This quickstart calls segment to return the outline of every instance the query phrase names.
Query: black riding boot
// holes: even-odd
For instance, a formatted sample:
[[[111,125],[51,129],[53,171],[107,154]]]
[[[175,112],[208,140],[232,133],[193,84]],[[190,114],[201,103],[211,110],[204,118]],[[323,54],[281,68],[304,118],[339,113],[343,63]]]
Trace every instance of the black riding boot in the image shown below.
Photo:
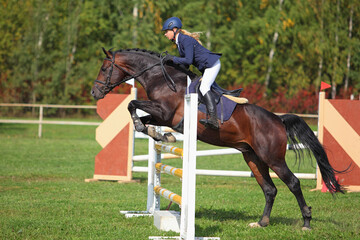
[[[203,97],[203,99],[207,108],[208,113],[210,117],[209,119],[200,119],[199,122],[207,127],[209,127],[215,129],[219,129],[219,126],[217,118],[216,106],[214,97],[212,92],[210,91],[208,91]]]

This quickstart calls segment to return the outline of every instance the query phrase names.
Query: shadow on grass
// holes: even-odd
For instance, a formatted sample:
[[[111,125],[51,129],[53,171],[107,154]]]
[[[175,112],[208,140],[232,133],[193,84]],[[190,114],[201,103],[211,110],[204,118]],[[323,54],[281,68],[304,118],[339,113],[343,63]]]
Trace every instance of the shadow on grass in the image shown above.
[[[207,237],[214,236],[214,238],[217,234],[218,233],[222,231],[222,229],[218,226],[220,225],[205,227],[206,228],[198,227],[200,226],[195,224],[196,228],[196,235],[199,236]]]
[[[331,217],[316,217],[318,218],[313,218],[312,221],[317,222],[319,222],[325,224],[331,224],[335,226],[339,226],[344,225],[344,222],[342,221],[338,221],[335,219]]]
[[[236,210],[213,209],[209,209],[201,208],[200,209],[196,211],[196,217],[199,218],[207,219],[214,222],[210,225],[212,226],[202,227],[202,228],[197,225],[196,227],[196,231],[197,235],[202,236],[216,236],[218,233],[223,232],[223,222],[228,222],[231,224],[230,222],[235,221],[249,221],[247,222],[254,221],[255,218],[256,220],[256,216],[250,216],[248,215],[244,212]]]
[[[141,177],[137,176],[133,178],[133,180],[138,181],[140,183],[145,183],[149,180],[145,177]]]
[[[256,218],[256,216],[250,216],[243,212],[235,210],[214,209],[206,209],[202,208],[196,211],[196,217],[202,218],[206,218],[211,220],[218,221],[222,222],[232,220],[252,220]]]
[[[8,124],[0,123],[0,134],[1,134],[9,133],[9,131],[13,132],[10,134],[22,134],[27,128],[23,126],[16,124]]]
[[[246,222],[246,228],[249,223],[254,222],[260,220],[261,215],[252,215],[247,212],[235,210],[213,209],[206,209],[202,208],[196,211],[196,218],[203,218],[211,220],[215,222],[214,225],[205,228],[201,228],[197,225],[197,233],[202,234],[212,235],[216,235],[217,233],[222,231],[221,224],[216,224],[216,221],[220,222],[235,221],[239,221]],[[275,217],[271,217],[269,226],[275,225],[279,225],[292,226],[301,228],[303,224],[303,220],[300,216],[299,218],[281,217],[273,216]]]
[[[275,216],[270,218],[270,226],[273,225],[282,225],[291,226],[295,226],[299,225],[300,228],[303,224],[303,220],[302,217],[296,218],[298,219],[293,218],[283,217],[277,217]]]

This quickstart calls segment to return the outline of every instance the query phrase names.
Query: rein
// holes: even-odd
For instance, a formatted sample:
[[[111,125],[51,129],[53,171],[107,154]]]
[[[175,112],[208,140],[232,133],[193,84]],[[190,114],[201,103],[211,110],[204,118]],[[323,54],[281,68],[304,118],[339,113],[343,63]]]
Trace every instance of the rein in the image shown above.
[[[161,53],[160,57],[161,69],[165,79],[168,86],[172,91],[177,92],[176,87],[176,85],[171,77],[167,72],[164,66],[164,60],[167,54],[168,54],[167,51],[162,53]]]
[[[161,69],[165,79],[168,86],[172,91],[176,92],[176,85],[171,77],[167,72],[164,66],[164,59],[168,52],[164,52],[160,55],[160,62],[154,64],[150,66],[135,74],[132,74],[124,68],[115,63],[115,54],[114,53],[112,59],[108,58],[104,58],[104,60],[111,61],[111,64],[110,69],[105,81],[95,80],[95,83],[99,83],[103,85],[105,87],[101,88],[97,85],[95,85],[98,90],[102,93],[105,94],[107,90],[110,91],[114,88],[127,81],[131,79],[135,79],[143,74],[147,71],[158,65],[161,65]],[[116,67],[127,74],[128,76],[116,83],[111,84],[111,78],[114,66]],[[163,55],[165,53],[164,57]]]

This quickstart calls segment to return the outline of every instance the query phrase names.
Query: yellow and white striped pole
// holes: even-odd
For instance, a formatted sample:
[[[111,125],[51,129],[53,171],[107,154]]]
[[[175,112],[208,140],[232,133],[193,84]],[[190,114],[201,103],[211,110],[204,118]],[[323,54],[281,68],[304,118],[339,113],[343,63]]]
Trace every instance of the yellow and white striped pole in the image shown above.
[[[183,170],[179,168],[177,168],[167,165],[160,163],[156,163],[155,166],[157,170],[162,171],[163,171],[168,174],[179,177],[180,178],[182,178],[183,172]]]
[[[159,151],[162,152],[162,151],[174,154],[181,157],[183,156],[183,149],[177,147],[161,144],[157,144],[159,143],[155,144],[155,148]]]
[[[173,202],[174,202],[180,206],[181,206],[181,200],[182,200],[181,196],[177,195],[177,194],[159,186],[155,186],[154,189],[155,193],[160,195]]]

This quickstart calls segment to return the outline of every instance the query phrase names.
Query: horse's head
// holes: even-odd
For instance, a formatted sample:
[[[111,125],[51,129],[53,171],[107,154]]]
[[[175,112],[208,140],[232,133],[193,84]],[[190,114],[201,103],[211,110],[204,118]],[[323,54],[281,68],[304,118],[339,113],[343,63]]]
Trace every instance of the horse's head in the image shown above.
[[[123,82],[130,79],[126,76],[131,76],[131,74],[125,67],[121,66],[121,63],[116,63],[116,52],[106,51],[103,47],[102,49],[106,56],[101,67],[98,75],[95,81],[91,91],[92,96],[97,100],[104,98],[106,94],[110,92],[113,88],[119,85]]]
[[[179,79],[185,77],[186,80],[186,75],[194,76],[194,74],[184,69],[177,65],[172,64],[165,66],[164,63],[164,55],[141,49],[135,49],[119,50],[115,52],[107,51],[103,48],[102,49],[106,56],[100,70],[97,78],[92,88],[91,93],[96,100],[101,99],[115,87],[133,78],[137,80],[144,88],[149,87],[147,88],[155,87],[159,84],[166,83],[172,91],[176,92],[176,85],[170,75],[174,75],[173,76],[177,82],[185,87],[184,81],[180,81]],[[146,72],[148,72],[146,82],[144,77]],[[176,75],[176,73],[181,73],[182,76]],[[159,77],[164,79],[166,81],[161,81]],[[154,82],[152,84],[148,83],[152,81]]]

